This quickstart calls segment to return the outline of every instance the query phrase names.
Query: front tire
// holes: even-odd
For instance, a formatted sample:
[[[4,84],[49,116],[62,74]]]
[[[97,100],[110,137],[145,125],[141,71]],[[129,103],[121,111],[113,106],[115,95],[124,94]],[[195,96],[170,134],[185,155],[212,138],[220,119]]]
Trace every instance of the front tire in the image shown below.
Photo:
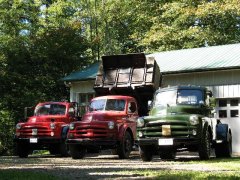
[[[121,142],[120,143],[119,147],[117,149],[117,153],[120,159],[125,159],[129,158],[129,156],[132,150],[133,142],[132,138],[129,132],[127,131],[126,130],[124,137],[123,136],[123,141]]]
[[[201,160],[206,160],[210,159],[211,151],[211,143],[210,134],[207,128],[207,127],[208,126],[204,127],[202,134],[201,141],[200,139],[199,152],[199,156]]]
[[[148,162],[152,160],[153,156],[152,146],[139,146],[139,152],[140,156],[143,161],[147,161]]]
[[[73,159],[81,159],[85,156],[86,152],[86,147],[79,145],[69,145],[69,148],[71,156]]]

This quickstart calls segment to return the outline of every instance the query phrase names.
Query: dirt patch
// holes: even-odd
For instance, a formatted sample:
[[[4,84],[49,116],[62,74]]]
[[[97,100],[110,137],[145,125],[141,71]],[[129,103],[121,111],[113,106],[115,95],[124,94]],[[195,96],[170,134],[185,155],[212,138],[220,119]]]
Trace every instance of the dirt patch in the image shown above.
[[[137,174],[135,170],[143,170],[147,169],[158,170],[179,170],[202,171],[226,171],[226,168],[209,166],[204,163],[193,163],[199,161],[199,157],[195,154],[178,154],[176,159],[171,161],[162,161],[159,157],[155,157],[152,162],[142,162],[137,151],[131,153],[130,159],[121,160],[115,155],[109,155],[111,152],[105,151],[99,154],[93,154],[87,155],[84,159],[74,160],[70,157],[65,158],[61,158],[47,155],[33,156],[29,156],[29,158],[22,158],[5,156],[0,158],[0,169],[14,169],[24,171],[30,171],[46,172],[61,177],[61,179],[147,179],[144,176]],[[192,163],[185,163],[190,162]]]

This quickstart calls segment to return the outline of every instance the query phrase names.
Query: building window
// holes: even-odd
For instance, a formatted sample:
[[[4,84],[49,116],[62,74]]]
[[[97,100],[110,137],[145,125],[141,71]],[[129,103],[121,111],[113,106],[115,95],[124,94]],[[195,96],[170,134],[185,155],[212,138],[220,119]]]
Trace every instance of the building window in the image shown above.
[[[226,107],[227,105],[227,100],[219,100],[219,107]]]
[[[230,101],[230,106],[238,106],[239,102],[238,103],[238,99],[233,99],[231,100]]]
[[[86,103],[87,98],[87,94],[79,94],[79,103],[81,104]]]
[[[231,117],[239,117],[238,112],[238,110],[232,110],[230,111]]]
[[[219,118],[227,118],[227,110],[219,110]]]

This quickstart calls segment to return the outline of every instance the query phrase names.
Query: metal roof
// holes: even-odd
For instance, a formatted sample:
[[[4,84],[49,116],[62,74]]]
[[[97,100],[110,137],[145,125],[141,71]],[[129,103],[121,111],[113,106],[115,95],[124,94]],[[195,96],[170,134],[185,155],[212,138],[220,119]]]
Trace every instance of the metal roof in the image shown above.
[[[96,77],[99,65],[99,63],[95,63],[86,68],[82,70],[74,72],[67,76],[61,79],[63,81],[82,81],[86,80],[95,79]]]
[[[234,44],[217,46],[198,48],[178,50],[161,52],[159,53],[153,53],[146,56],[154,56],[159,66],[162,73],[178,73],[196,71],[201,71],[214,70],[225,69],[240,68],[240,43],[238,44]]]
[[[240,68],[240,43],[236,44],[206,47],[189,49],[176,50],[172,51],[168,51],[156,53],[145,55],[148,56],[153,56],[156,60],[160,68],[160,71],[164,74],[169,74],[198,71],[204,71],[224,69],[229,69]],[[96,63],[83,70],[75,72],[67,76],[62,79],[64,81],[81,81],[91,79],[95,79],[98,69],[99,63]]]

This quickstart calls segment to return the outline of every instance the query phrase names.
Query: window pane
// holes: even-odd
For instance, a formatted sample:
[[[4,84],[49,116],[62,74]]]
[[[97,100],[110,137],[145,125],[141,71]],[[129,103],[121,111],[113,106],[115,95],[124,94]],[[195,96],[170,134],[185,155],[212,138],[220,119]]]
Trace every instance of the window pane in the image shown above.
[[[85,103],[86,103],[86,94],[79,94],[79,102],[80,104]]]
[[[234,99],[230,100],[230,105],[233,106],[238,106],[238,99]]]
[[[219,107],[226,107],[227,105],[227,100],[219,100]]]
[[[219,118],[226,118],[227,116],[227,110],[219,110]]]
[[[231,117],[239,117],[238,112],[238,110],[233,110],[229,111],[231,112]]]
[[[88,94],[88,101],[89,103],[94,96],[92,95],[94,94]]]

